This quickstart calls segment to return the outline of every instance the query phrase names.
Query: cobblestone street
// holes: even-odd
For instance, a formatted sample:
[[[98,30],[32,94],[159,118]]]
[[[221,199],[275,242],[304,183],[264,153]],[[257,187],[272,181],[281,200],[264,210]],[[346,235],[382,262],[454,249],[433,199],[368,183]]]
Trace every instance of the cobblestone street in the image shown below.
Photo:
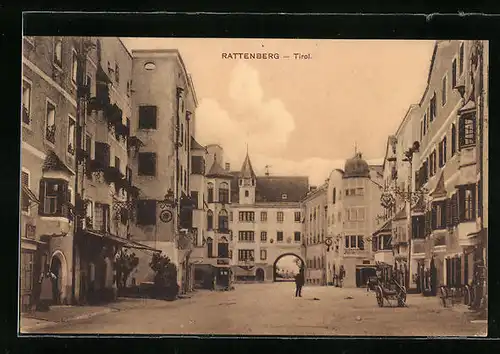
[[[234,334],[257,335],[323,335],[342,336],[348,335],[371,336],[473,336],[486,334],[486,323],[472,323],[461,307],[443,308],[437,298],[425,298],[419,295],[408,295],[408,308],[378,308],[374,293],[367,293],[365,289],[355,289],[306,286],[303,290],[303,298],[294,298],[294,283],[273,283],[271,284],[236,284],[236,290],[229,292],[197,292],[192,298],[162,303],[144,302],[144,306],[127,308],[86,319],[72,321],[33,331],[37,333],[47,333],[70,334],[78,333],[93,334]]]

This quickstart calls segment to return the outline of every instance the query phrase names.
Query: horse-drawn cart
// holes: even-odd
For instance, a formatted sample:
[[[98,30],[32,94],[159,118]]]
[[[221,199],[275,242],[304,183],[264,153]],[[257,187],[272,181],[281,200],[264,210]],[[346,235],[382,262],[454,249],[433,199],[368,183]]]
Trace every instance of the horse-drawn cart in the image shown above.
[[[401,284],[396,280],[394,272],[392,266],[388,264],[384,263],[377,263],[377,282],[374,286],[377,302],[380,308],[384,306],[384,299],[390,305],[392,301],[396,301],[399,307],[404,307],[406,304],[406,296],[407,292],[405,286]]]

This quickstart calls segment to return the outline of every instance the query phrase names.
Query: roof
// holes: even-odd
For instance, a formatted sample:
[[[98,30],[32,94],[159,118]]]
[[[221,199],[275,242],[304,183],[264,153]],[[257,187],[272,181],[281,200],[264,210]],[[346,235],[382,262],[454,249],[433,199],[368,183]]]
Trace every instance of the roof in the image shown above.
[[[436,41],[434,47],[429,69],[426,86],[424,93],[421,98],[419,105],[423,105],[422,104],[425,98],[430,85],[430,80],[434,65],[438,47],[438,41]]]
[[[378,229],[373,233],[373,236],[376,236],[380,234],[381,233],[392,232],[392,219],[389,219]]]
[[[42,169],[43,172],[52,171],[59,171],[67,173],[71,175],[75,174],[66,166],[66,165],[57,155],[54,151],[50,150],[47,155],[45,159],[43,164]]]
[[[306,176],[258,176],[256,179],[256,202],[267,202],[271,203],[276,202],[300,202],[303,197],[309,192],[309,178]],[[240,176],[240,171],[233,171],[228,173],[234,177],[231,181],[231,199],[233,203],[239,203],[239,191],[238,180]],[[287,199],[285,200],[281,198],[283,194],[287,194]]]
[[[243,178],[256,178],[256,176],[251,163],[248,153],[247,153],[240,172],[240,177]]]
[[[447,191],[444,182],[444,172],[442,171],[434,189],[431,191],[430,196],[433,198],[447,197]]]
[[[344,170],[344,174],[343,178],[358,177],[370,177],[370,172],[368,164],[362,157],[362,153],[356,153],[354,157],[346,160]]]
[[[216,158],[215,158],[213,163],[209,171],[206,175],[206,177],[211,178],[227,178],[232,179],[233,177],[230,173],[222,168]]]
[[[194,138],[195,137],[191,137],[191,150],[206,150],[205,147],[198,143]]]

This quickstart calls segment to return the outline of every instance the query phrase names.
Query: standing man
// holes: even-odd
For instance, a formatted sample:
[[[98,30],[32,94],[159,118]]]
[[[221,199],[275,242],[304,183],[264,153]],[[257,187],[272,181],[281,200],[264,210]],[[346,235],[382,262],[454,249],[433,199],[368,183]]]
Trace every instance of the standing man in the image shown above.
[[[299,271],[299,273],[295,276],[295,280],[296,288],[295,297],[302,297],[301,292],[303,286],[305,282],[304,269],[305,268],[301,268]]]

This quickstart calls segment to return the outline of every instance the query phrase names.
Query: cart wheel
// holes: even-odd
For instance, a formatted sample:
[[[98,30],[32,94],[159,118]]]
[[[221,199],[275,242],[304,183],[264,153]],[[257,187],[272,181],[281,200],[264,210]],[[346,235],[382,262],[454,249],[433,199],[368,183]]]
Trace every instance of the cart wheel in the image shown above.
[[[398,306],[400,307],[404,307],[406,303],[406,297],[407,293],[406,292],[406,288],[403,286],[401,291],[398,296]]]
[[[467,284],[464,288],[464,293],[463,300],[464,304],[469,306],[471,303],[471,293],[470,288]]]
[[[376,294],[377,302],[379,306],[379,307],[383,307],[384,303],[382,291],[380,287],[377,287],[376,290]]]

